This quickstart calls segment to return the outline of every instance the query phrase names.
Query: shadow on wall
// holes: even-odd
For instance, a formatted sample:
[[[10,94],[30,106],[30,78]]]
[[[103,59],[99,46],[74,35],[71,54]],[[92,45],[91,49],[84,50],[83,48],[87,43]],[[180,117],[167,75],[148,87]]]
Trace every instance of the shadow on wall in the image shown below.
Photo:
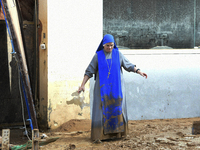
[[[84,94],[83,92],[82,96],[79,95],[82,95],[77,92],[75,92],[70,95],[73,96],[73,99],[69,100],[71,101],[66,101],[66,102],[69,106],[69,104],[73,104],[79,106],[80,106],[81,110],[85,107],[88,106],[90,106],[90,104],[84,102],[85,99]]]

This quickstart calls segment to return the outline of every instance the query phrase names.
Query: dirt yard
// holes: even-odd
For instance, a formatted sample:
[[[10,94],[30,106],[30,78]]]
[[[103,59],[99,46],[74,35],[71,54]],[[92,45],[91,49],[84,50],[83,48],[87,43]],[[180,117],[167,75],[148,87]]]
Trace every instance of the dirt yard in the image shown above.
[[[104,150],[111,149],[109,150],[128,149],[161,150],[161,149],[165,150],[169,149],[174,150],[184,149],[189,150],[200,149],[200,118],[186,118],[184,119],[169,119],[147,120],[133,121],[129,121],[129,133],[127,137],[122,139],[114,139],[110,140],[102,141],[102,143],[94,143],[90,139],[91,127],[91,120],[71,120],[62,125],[54,131],[50,131],[45,133],[40,132],[41,138],[43,134],[49,136],[45,139],[41,139],[44,141],[49,139],[58,137],[57,141],[51,142],[47,142],[46,145],[40,146],[40,149],[45,150],[66,150],[71,149],[90,150]],[[12,129],[10,135],[11,133],[11,144],[15,145],[19,144],[23,144],[27,142],[27,138],[23,136],[22,130]]]

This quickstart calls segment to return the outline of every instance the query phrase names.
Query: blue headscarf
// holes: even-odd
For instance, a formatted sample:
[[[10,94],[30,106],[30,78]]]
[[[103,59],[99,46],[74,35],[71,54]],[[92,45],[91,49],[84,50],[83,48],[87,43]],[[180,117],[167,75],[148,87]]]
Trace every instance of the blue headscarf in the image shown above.
[[[103,50],[103,45],[107,43],[111,43],[110,42],[114,43],[114,48],[117,49],[118,49],[115,42],[114,37],[110,34],[106,34],[103,38],[96,52],[101,51],[99,50]]]

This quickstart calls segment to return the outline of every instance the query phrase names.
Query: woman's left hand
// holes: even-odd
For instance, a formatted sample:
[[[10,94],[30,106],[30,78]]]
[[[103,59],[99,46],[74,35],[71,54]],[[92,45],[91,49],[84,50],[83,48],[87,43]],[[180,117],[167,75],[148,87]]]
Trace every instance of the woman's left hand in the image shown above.
[[[138,75],[139,74],[144,77],[147,78],[147,74],[140,71],[138,71]]]

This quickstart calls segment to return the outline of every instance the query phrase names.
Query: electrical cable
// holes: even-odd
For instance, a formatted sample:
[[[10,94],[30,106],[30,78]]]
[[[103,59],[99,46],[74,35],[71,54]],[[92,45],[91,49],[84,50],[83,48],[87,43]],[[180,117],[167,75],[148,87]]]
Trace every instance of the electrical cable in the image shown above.
[[[28,135],[28,134],[25,121],[24,112],[24,108],[22,94],[21,88],[21,84],[20,81],[21,83],[20,76],[20,72],[21,72],[18,62],[17,58],[15,57],[15,53],[13,56],[14,57],[17,64],[18,69],[16,70],[18,70],[18,74],[19,88],[21,101],[22,109],[22,114],[23,120],[25,131],[25,133],[28,139],[31,140],[29,136]]]

